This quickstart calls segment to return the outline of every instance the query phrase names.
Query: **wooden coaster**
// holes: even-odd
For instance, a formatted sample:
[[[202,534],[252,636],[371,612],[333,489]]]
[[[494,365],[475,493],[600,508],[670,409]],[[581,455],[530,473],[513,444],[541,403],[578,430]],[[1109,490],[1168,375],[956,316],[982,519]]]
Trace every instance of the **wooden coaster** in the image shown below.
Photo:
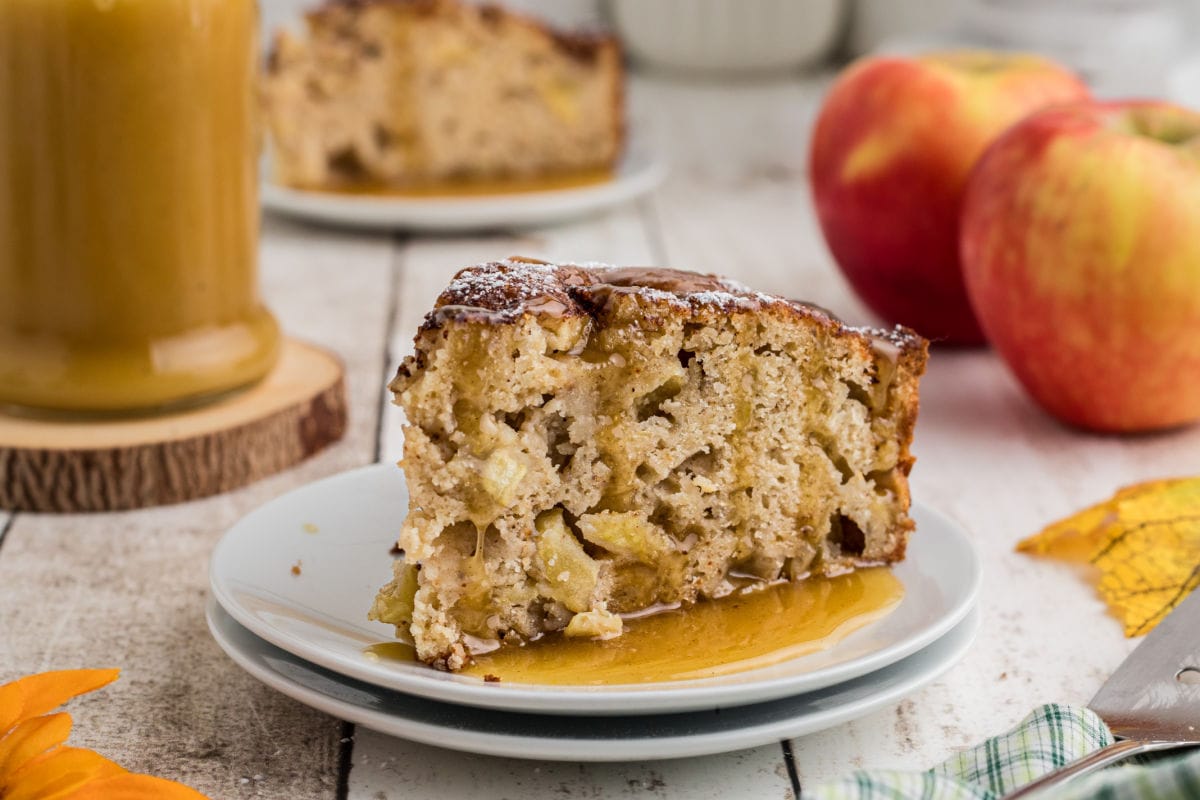
[[[335,355],[306,343],[285,339],[278,364],[264,380],[249,389],[195,409],[143,418],[76,421],[0,414],[0,509],[13,511],[80,512],[123,510],[187,501],[233,490],[295,465],[340,439],[345,433],[347,416],[343,366]]]

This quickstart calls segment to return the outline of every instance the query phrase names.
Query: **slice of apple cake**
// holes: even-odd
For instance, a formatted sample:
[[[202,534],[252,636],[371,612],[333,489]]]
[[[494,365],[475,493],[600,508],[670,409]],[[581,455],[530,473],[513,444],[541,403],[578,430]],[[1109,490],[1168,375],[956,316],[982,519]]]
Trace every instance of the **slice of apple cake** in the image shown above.
[[[407,417],[402,463],[412,501],[398,540],[405,557],[376,599],[371,616],[412,637],[420,659],[445,669],[460,669],[475,652],[561,630],[568,636],[611,637],[622,631],[622,615],[727,595],[750,583],[794,580],[900,560],[911,529],[907,475],[914,461],[909,452],[928,344],[910,330],[851,329],[817,307],[750,291],[726,279],[671,270],[551,264],[517,258],[463,269],[439,298],[391,386]]]
[[[624,144],[624,75],[618,43],[611,35],[564,33],[495,6],[480,6],[455,0],[328,0],[306,16],[306,36],[280,31],[275,40],[264,83],[265,119],[277,181],[300,188],[335,189],[342,187],[436,188],[491,181],[519,181],[602,173],[616,165]]]

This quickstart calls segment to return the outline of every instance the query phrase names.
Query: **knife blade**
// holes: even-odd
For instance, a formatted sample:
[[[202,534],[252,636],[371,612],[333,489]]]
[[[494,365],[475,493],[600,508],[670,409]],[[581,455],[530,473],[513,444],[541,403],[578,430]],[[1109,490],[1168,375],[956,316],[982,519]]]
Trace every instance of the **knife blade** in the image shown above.
[[[1200,745],[1200,589],[1192,591],[1124,660],[1088,704],[1108,725],[1116,738],[1115,742],[1063,767],[1034,780],[1004,796],[1003,800],[1030,800],[1067,781],[1135,755]]]
[[[1119,666],[1088,704],[1108,725],[1116,737],[1148,741],[1161,740],[1200,741],[1200,591],[1194,590],[1151,632]]]

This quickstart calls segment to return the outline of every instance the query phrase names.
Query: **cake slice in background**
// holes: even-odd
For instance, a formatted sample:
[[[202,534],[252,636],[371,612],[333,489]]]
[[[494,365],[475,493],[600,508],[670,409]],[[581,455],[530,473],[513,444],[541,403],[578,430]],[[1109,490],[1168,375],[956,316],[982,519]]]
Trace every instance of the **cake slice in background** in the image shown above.
[[[370,615],[412,636],[420,659],[451,670],[465,666],[473,652],[563,629],[566,635],[605,637],[620,634],[623,613],[726,595],[750,584],[803,579],[902,559],[911,529],[907,475],[927,343],[909,330],[878,331],[846,327],[816,307],[746,290],[724,279],[671,270],[599,268],[511,259],[463,269],[440,296],[391,386],[406,414],[403,467],[412,501],[398,541],[406,557],[377,598]]]
[[[417,187],[597,174],[615,167],[623,146],[623,69],[617,41],[609,36],[558,33],[530,19],[490,6],[471,6],[451,0],[332,0],[306,16],[307,34],[301,38],[283,30],[276,36],[264,84],[264,104],[275,178],[294,187],[329,188],[366,186]]]

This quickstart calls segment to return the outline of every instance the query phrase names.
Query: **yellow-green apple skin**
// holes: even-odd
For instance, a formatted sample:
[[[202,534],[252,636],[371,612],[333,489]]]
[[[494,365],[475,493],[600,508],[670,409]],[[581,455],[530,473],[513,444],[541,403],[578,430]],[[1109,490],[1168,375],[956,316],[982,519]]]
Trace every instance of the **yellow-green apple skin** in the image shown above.
[[[1085,103],[1045,110],[1014,126],[988,149],[970,178],[963,210],[962,248],[965,282],[974,308],[989,340],[1037,402],[1059,419],[1076,426],[1105,432],[1137,432],[1174,427],[1200,419],[1200,114],[1164,103]]]
[[[1034,56],[968,51],[934,54],[913,58],[881,57],[864,59],[850,66],[834,83],[819,113],[810,150],[810,173],[816,212],[827,243],[839,267],[862,300],[887,321],[907,325],[933,340],[962,345],[981,344],[983,337],[964,291],[959,260],[959,216],[967,176],[982,152],[1003,130],[1038,108],[1088,97],[1087,87],[1072,73],[1049,61]]]

